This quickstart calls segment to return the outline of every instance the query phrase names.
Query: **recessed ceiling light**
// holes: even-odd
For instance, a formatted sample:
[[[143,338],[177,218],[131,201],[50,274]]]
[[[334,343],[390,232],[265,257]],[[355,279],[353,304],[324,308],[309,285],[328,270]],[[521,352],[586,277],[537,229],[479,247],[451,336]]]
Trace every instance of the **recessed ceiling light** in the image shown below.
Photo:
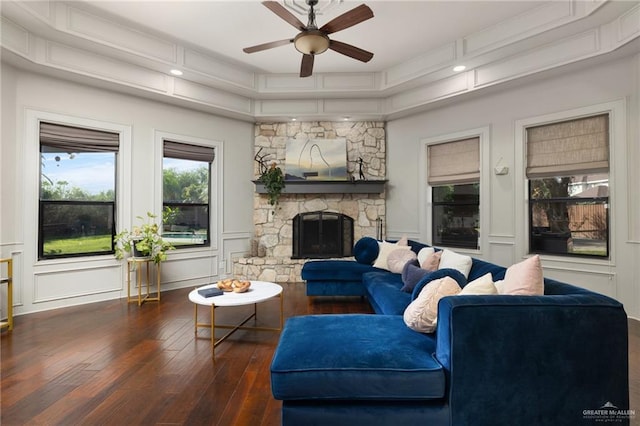
[[[465,70],[466,68],[466,66],[462,65],[457,65],[459,66],[455,66],[453,69],[454,72],[460,72]]]
[[[170,69],[170,73],[176,76],[180,76],[184,74],[183,73],[181,70],[176,69],[172,69],[171,71]]]
[[[297,119],[296,118],[292,118],[291,121],[297,121]]]

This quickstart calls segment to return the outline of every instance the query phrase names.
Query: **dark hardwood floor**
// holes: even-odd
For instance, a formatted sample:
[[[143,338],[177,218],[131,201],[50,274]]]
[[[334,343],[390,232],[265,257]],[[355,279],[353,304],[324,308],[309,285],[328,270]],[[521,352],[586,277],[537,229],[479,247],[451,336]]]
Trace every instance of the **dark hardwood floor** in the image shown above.
[[[14,332],[2,332],[0,362],[0,422],[3,426],[30,425],[280,425],[280,402],[271,397],[269,371],[272,354],[279,338],[279,333],[239,330],[216,348],[216,363],[212,362],[208,330],[199,330],[197,339],[194,334],[194,308],[187,298],[190,288],[163,292],[161,303],[150,302],[140,307],[122,300],[103,302],[16,317]],[[284,301],[285,317],[304,314],[372,312],[367,303],[359,298],[317,298],[310,304],[304,293],[304,284],[284,284]],[[640,324],[633,322],[630,328],[630,409],[640,409]],[[258,305],[258,325],[273,326],[278,324],[278,300],[274,299]],[[242,319],[251,309],[247,307],[217,309],[216,321],[231,323]],[[201,320],[208,320],[208,309],[200,309]]]

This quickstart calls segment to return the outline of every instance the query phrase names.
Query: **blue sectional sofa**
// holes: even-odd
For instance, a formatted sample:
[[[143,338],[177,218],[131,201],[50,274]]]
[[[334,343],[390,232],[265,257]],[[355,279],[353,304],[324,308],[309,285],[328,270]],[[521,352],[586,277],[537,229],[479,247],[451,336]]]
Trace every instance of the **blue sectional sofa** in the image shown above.
[[[274,398],[282,400],[282,425],[492,425],[569,425],[594,424],[613,418],[617,424],[629,424],[629,417],[613,409],[629,409],[627,317],[622,305],[611,298],[571,285],[546,278],[543,296],[481,295],[444,297],[439,301],[436,332],[428,334],[414,331],[405,325],[402,315],[406,307],[426,283],[419,282],[411,295],[400,290],[403,284],[401,275],[353,261],[308,261],[303,272],[316,295],[325,279],[323,294],[361,294],[367,297],[376,314],[314,315],[288,318],[270,367]],[[504,276],[505,268],[474,258],[468,281],[490,272],[496,281]],[[412,249],[417,252],[423,245],[411,241]]]

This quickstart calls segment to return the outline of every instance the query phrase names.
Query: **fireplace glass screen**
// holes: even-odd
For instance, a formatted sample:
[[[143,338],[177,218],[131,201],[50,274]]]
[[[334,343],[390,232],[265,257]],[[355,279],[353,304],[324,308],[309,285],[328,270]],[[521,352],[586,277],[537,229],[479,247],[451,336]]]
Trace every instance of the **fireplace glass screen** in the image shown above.
[[[297,214],[293,220],[293,251],[292,258],[296,259],[309,258],[335,258],[352,256],[353,240],[353,219],[343,214],[328,212],[312,212]]]

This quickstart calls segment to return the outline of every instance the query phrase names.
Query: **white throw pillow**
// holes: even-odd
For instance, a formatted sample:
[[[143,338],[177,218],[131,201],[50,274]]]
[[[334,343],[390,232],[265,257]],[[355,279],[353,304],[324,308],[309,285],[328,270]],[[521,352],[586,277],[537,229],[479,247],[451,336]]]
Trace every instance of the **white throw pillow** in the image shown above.
[[[428,283],[420,292],[417,298],[408,305],[404,312],[403,317],[405,324],[414,331],[425,333],[431,333],[436,330],[438,302],[442,297],[458,294],[461,290],[457,282],[452,277],[442,277],[444,278],[434,280]]]
[[[495,285],[494,285],[491,273],[488,273],[467,284],[457,295],[489,295],[498,294],[498,291]]]
[[[523,261],[513,265],[508,268],[505,274],[503,286],[504,294],[515,295],[544,295],[544,284],[541,263],[539,255],[535,255]]]
[[[445,248],[441,257],[438,269],[450,268],[455,269],[459,271],[466,277],[468,277],[470,270],[472,266],[472,258],[469,256],[459,254]]]
[[[411,250],[411,246],[400,246],[395,243],[391,243],[384,241],[379,241],[380,248],[379,253],[377,258],[373,265],[374,267],[389,270],[388,261],[388,257],[391,252],[397,249]]]

